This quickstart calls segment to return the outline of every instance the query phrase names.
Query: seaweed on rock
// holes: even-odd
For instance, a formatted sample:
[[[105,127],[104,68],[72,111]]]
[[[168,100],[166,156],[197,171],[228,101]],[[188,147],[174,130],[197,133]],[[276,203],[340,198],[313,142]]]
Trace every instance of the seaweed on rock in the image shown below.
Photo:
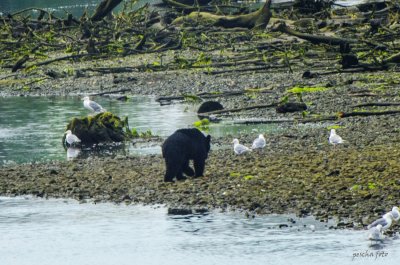
[[[66,130],[71,130],[81,141],[83,145],[89,146],[95,144],[106,142],[121,142],[130,138],[132,135],[129,129],[128,121],[127,117],[123,120],[110,112],[103,112],[105,113],[100,113],[94,116],[89,116],[82,118],[73,118],[67,126]],[[65,146],[65,134],[62,141]]]

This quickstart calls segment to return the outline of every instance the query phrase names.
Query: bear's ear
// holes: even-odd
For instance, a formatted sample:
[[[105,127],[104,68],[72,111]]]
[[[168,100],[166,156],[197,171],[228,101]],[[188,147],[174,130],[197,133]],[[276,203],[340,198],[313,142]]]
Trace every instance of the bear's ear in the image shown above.
[[[211,135],[207,135],[206,140],[207,138],[207,142],[210,142],[211,140]]]

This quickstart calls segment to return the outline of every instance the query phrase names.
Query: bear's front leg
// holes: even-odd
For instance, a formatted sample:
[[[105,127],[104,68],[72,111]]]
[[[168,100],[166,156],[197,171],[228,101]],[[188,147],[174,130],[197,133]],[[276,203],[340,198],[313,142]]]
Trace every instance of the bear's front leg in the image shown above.
[[[173,179],[176,175],[177,177],[178,171],[179,170],[175,165],[175,164],[170,161],[165,160],[166,168],[166,172],[164,178],[164,182],[173,182]]]
[[[202,160],[195,160],[194,163],[195,173],[195,177],[199,177],[204,175],[203,174],[205,166],[205,161],[204,159]]]

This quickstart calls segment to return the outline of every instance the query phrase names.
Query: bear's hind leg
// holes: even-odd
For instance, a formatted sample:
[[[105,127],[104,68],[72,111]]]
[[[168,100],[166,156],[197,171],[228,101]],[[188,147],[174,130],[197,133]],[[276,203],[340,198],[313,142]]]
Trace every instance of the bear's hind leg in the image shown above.
[[[177,162],[176,175],[177,180],[186,180],[186,178],[187,177],[183,176],[183,172],[185,169],[186,162],[182,161],[184,160],[179,160],[181,161]]]

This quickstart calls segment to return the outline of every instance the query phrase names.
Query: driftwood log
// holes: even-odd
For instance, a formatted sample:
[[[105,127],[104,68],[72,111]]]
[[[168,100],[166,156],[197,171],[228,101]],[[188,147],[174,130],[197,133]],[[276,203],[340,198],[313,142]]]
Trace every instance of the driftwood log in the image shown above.
[[[292,29],[288,26],[287,26],[285,22],[280,22],[272,28],[272,31],[277,31],[303,39],[309,41],[314,44],[320,44],[320,43],[332,45],[346,45],[352,43],[357,43],[358,41],[354,39],[350,39],[333,37],[317,35],[308,34],[299,32]]]
[[[270,10],[271,0],[268,0],[261,8],[256,11],[249,14],[234,16],[221,16],[206,12],[191,12],[189,15],[176,18],[171,24],[181,24],[185,22],[192,23],[197,23],[223,27],[226,28],[233,28],[237,27],[248,28],[265,28],[267,25],[272,15]]]
[[[353,104],[352,108],[367,107],[374,106],[400,106],[400,102],[369,102],[371,103],[366,103],[354,105]]]
[[[248,89],[244,89],[246,90],[233,91],[218,93],[213,93],[205,92],[194,95],[196,97],[205,99],[222,97],[231,96],[236,96],[251,92],[252,91]],[[161,96],[156,99],[157,102],[168,101],[179,100],[183,100],[187,97],[183,96]],[[272,93],[272,91],[268,90],[261,90],[257,92],[260,93]]]

